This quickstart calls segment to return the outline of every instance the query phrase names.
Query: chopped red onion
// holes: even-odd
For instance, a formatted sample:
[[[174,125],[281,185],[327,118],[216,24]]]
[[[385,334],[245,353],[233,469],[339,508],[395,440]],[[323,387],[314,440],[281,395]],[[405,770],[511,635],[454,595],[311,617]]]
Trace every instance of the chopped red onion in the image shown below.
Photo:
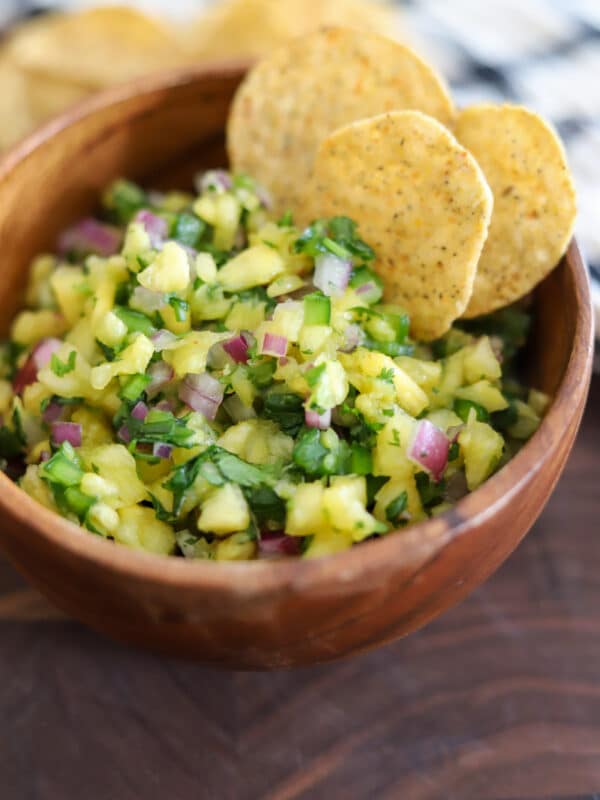
[[[187,374],[180,385],[179,390],[179,398],[193,410],[202,413],[207,419],[212,420],[216,417],[217,412],[223,398],[223,387],[220,382],[206,372],[201,374]]]
[[[137,286],[131,295],[130,302],[131,307],[146,313],[151,313],[163,308],[166,304],[166,299],[163,293],[153,291],[141,286]]]
[[[171,445],[164,443],[157,443],[159,442],[153,444],[153,448],[152,452],[154,456],[162,459],[166,459],[170,458],[173,448]]]
[[[331,409],[326,410],[323,414],[319,414],[315,411],[309,409],[305,409],[305,424],[311,428],[317,428],[321,430],[327,430],[331,425],[332,412]]]
[[[259,554],[264,557],[282,556],[289,555],[298,555],[300,552],[300,538],[289,536],[281,531],[261,531],[259,541]]]
[[[123,424],[117,433],[118,438],[125,443],[128,444],[131,442],[131,436],[127,425]]]
[[[48,403],[42,414],[42,418],[45,422],[49,424],[58,421],[61,417],[64,411],[64,406],[53,399],[52,401]]]
[[[122,234],[119,229],[102,223],[92,218],[85,218],[66,230],[60,235],[58,243],[58,253],[64,257],[70,253],[94,253],[105,258],[119,252],[122,241]]]
[[[157,395],[173,378],[174,372],[171,366],[162,360],[153,363],[148,369],[148,374],[151,378],[151,381],[146,388],[146,396],[150,399]]]
[[[264,355],[271,355],[277,357],[286,356],[288,341],[286,337],[270,333],[266,333],[263,338],[261,349],[261,353]]]
[[[142,401],[138,401],[134,406],[131,412],[131,416],[136,419],[140,421],[144,420],[148,414],[149,410],[147,405]]]
[[[363,338],[363,332],[359,325],[352,323],[346,327],[344,334],[344,345],[340,348],[341,352],[349,353],[355,350],[360,344]]]
[[[195,182],[197,191],[201,194],[208,190],[224,192],[232,188],[232,180],[229,172],[221,169],[215,169],[206,171],[197,177]]]
[[[226,353],[237,363],[247,363],[248,359],[248,344],[241,334],[222,343],[222,346]]]
[[[59,445],[65,442],[69,442],[74,447],[80,447],[82,442],[82,425],[70,422],[53,422],[51,428],[51,438],[54,444]]]
[[[46,450],[43,450],[40,454],[39,459],[40,463],[42,463],[49,460],[51,456],[50,452]]]
[[[348,284],[352,268],[352,262],[328,253],[317,256],[315,260],[315,269],[313,277],[313,283],[318,288],[326,295],[331,296],[338,296],[342,295]]]
[[[27,386],[35,382],[37,378],[38,371],[48,365],[52,356],[63,344],[59,339],[49,337],[41,340],[35,345],[30,355],[13,380],[13,389],[16,394],[20,394]]]
[[[170,331],[165,329],[160,329],[151,336],[151,341],[156,352],[161,352],[168,346],[178,339],[178,337]]]
[[[281,357],[280,357],[278,361],[278,365],[282,367],[286,366],[289,362],[289,359],[285,356]]]
[[[372,281],[368,281],[356,288],[355,291],[364,302],[371,303],[375,302],[381,298],[381,289]]]
[[[449,440],[445,433],[428,420],[423,418],[419,423],[407,453],[409,458],[428,473],[436,482],[441,480],[444,471],[448,462]]]
[[[137,222],[142,223],[150,239],[151,246],[156,249],[162,245],[168,236],[168,225],[166,220],[150,211],[146,209],[144,209],[137,212],[134,219]]]
[[[177,403],[173,397],[169,399],[164,399],[157,403],[154,407],[157,410],[172,413],[176,411],[177,407]]]
[[[234,423],[254,418],[257,416],[253,407],[245,405],[237,395],[233,394],[226,398],[223,402],[223,407]]]

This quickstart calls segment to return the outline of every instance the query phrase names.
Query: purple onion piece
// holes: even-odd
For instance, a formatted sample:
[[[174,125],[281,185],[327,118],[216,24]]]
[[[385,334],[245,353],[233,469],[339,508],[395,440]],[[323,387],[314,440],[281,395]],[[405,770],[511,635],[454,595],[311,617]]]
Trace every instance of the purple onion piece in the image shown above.
[[[149,410],[147,405],[142,401],[138,401],[134,406],[131,412],[131,416],[136,419],[140,421],[144,420],[148,414]]]
[[[74,447],[80,447],[82,442],[82,425],[70,422],[53,422],[51,428],[51,438],[54,444],[59,445],[65,442],[69,442]]]
[[[173,448],[170,444],[162,443],[154,443],[152,452],[154,456],[162,459],[166,459],[170,458]]]
[[[58,251],[61,256],[65,256],[71,253],[93,253],[103,257],[108,257],[119,252],[122,241],[122,233],[119,229],[102,223],[92,218],[85,218],[63,232],[59,238],[58,245]]]
[[[146,209],[137,212],[134,219],[137,222],[141,223],[144,227],[150,239],[151,246],[156,249],[160,248],[168,236],[168,225],[166,220],[150,211]]]

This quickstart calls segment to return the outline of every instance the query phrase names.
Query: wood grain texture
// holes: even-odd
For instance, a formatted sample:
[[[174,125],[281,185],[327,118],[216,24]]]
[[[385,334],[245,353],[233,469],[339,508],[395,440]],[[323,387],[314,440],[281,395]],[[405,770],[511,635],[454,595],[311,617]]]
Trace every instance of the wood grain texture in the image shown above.
[[[38,505],[0,474],[1,548],[33,585],[63,611],[120,640],[226,667],[271,668],[322,662],[369,649],[418,629],[484,581],[510,554],[539,515],[564,466],[583,411],[591,366],[593,340],[589,286],[575,241],[561,263],[535,293],[537,330],[531,341],[531,375],[536,385],[555,396],[538,432],[509,464],[445,515],[326,559],[220,564],[140,554],[95,537]],[[16,306],[30,256],[52,245],[61,228],[92,209],[103,187],[117,175],[180,183],[201,163],[210,164],[222,157],[223,130],[230,101],[244,68],[232,65],[189,69],[112,89],[87,101],[39,131],[0,162],[0,237],[3,259],[0,275],[0,309],[5,323]]]
[[[29,620],[19,611],[0,615],[0,795],[3,800],[141,800],[446,800],[599,800],[600,780],[600,496],[597,485],[600,462],[600,378],[595,379],[580,436],[561,482],[534,529],[498,573],[460,605],[420,632],[375,652],[336,664],[268,674],[227,673],[145,654],[113,644],[66,619]],[[0,561],[0,598],[25,590],[22,580]]]

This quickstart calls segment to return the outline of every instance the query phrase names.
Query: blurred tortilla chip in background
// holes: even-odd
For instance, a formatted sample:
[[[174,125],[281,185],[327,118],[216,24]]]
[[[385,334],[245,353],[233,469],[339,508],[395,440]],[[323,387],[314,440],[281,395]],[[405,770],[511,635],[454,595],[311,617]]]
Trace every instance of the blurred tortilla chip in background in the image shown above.
[[[270,53],[272,49],[291,38],[305,34],[327,24],[341,23],[360,29],[367,29],[394,34],[397,15],[383,0],[218,0],[201,13],[177,24],[166,19],[151,16],[128,6],[107,5],[74,12],[51,12],[19,23],[7,32],[0,45],[0,150],[9,147],[38,125],[97,90],[164,69],[213,59],[238,57],[255,58]]]

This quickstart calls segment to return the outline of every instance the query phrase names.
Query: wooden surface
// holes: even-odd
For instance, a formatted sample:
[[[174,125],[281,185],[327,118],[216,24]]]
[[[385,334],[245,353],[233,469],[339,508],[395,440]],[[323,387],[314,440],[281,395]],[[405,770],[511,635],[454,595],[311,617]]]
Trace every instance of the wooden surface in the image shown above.
[[[111,643],[53,612],[7,565],[0,563],[0,797],[4,800],[285,800],[296,798],[356,800],[520,800],[600,797],[600,716],[600,378],[595,377],[584,423],[566,472],[539,523],[499,572],[463,603],[420,632],[378,651],[333,665],[270,674],[226,673],[139,653]]]

